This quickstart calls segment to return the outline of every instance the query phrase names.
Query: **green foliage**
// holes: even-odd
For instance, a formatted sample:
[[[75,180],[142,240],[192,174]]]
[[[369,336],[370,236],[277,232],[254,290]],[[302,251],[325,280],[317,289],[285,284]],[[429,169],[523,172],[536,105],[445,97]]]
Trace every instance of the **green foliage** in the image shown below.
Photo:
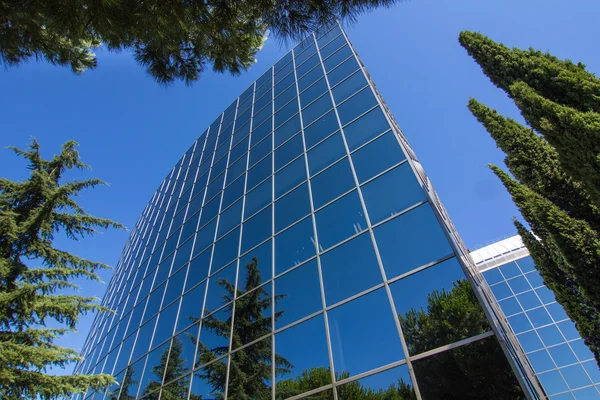
[[[268,34],[284,40],[296,39],[336,18],[352,20],[359,14],[378,7],[394,5],[398,0],[334,0],[324,1],[222,0],[195,1],[155,0],[141,2],[132,0],[93,2],[78,0],[61,0],[57,2],[0,2],[0,62],[8,66],[15,66],[32,59],[43,59],[53,64],[70,67],[73,72],[80,73],[97,65],[97,61],[92,49],[101,45],[112,51],[128,50],[133,52],[136,60],[161,84],[183,79],[188,84],[198,79],[209,64],[214,71],[237,74],[246,69],[255,61],[255,56]]]
[[[495,338],[488,338],[422,359],[412,363],[422,397],[426,399],[445,399],[452,400],[483,399],[512,400],[525,398],[512,370]],[[463,279],[455,282],[451,290],[434,291],[428,295],[427,309],[411,309],[404,315],[399,316],[409,353],[414,355],[488,331],[491,327],[468,281]]]
[[[511,49],[490,39],[479,33],[464,31],[459,34],[459,42],[477,62],[484,72],[496,86],[508,93],[512,85],[517,82],[523,82],[545,98],[551,101],[562,104],[580,111],[597,110],[600,102],[600,80],[593,74],[585,70],[585,65],[580,63],[575,64],[568,60],[564,61],[553,56],[533,49],[523,50],[516,48]]]
[[[399,317],[408,348],[410,354],[417,354],[485,332],[491,329],[488,321],[468,281],[464,280],[455,281],[452,291],[434,291],[428,295],[428,304],[427,309],[411,309],[404,315]]]
[[[596,359],[600,359],[600,316],[595,308],[590,304],[586,296],[583,296],[579,287],[569,274],[565,272],[569,268],[560,251],[554,243],[552,237],[540,228],[535,231],[542,235],[539,240],[519,222],[515,220],[515,225],[524,243],[527,247],[534,262],[548,288],[553,291],[558,303],[562,305],[567,315],[576,325],[584,341],[593,353]]]
[[[504,162],[517,179],[564,210],[568,210],[572,217],[585,220],[598,231],[600,227],[600,212],[596,206],[591,203],[590,197],[579,182],[573,180],[566,174],[561,166],[558,153],[544,138],[539,136],[531,129],[527,128],[511,119],[505,118],[496,111],[489,108],[473,99],[471,99],[468,106],[470,110],[483,125],[498,145],[506,155]]]
[[[550,55],[533,50],[510,49],[476,33],[462,32],[459,41],[495,85],[503,89],[515,102],[531,129],[505,118],[473,99],[469,102],[469,108],[507,155],[505,162],[517,181],[495,166],[490,166],[506,187],[532,230],[533,234],[516,222],[517,228],[547,286],[554,292],[558,302],[562,305],[600,364],[600,323],[598,317],[600,308],[600,235],[599,209],[600,203],[600,114],[598,108],[600,97],[600,80],[586,70],[584,65],[560,60]]]
[[[385,389],[374,390],[360,385],[360,381],[353,381],[337,387],[338,398],[346,400],[416,400],[416,395],[412,387],[401,379],[396,383]],[[319,367],[315,367],[308,370],[304,370],[299,376],[291,379],[282,380],[277,383],[276,398],[277,400],[286,398],[297,395],[322,387],[331,383],[331,372],[329,368]],[[310,399],[319,400],[333,400],[333,395],[331,390],[326,390],[310,396]],[[346,371],[337,376],[337,381],[350,377]]]
[[[272,303],[270,294],[263,287],[257,288],[261,281],[257,257],[252,262],[246,265],[247,275],[244,290],[237,289],[238,300],[235,301],[236,314],[231,345],[234,349],[270,333],[273,319],[270,314]],[[271,390],[268,383],[271,381],[272,347],[271,339],[267,338],[234,353],[231,359],[229,375],[228,395],[238,399],[257,399],[270,398]],[[226,373],[227,365],[222,361],[218,361],[197,372],[198,376],[207,381],[212,387],[217,397],[222,396],[225,390]],[[203,320],[203,327],[221,337],[230,338],[231,317],[224,322],[211,316]],[[199,354],[197,365],[204,364],[228,352],[228,347],[219,347],[210,349],[201,342],[197,345]],[[230,312],[233,306],[230,302],[234,299],[234,285],[222,278],[218,283],[227,293],[223,299],[224,304],[230,303],[226,311]],[[287,373],[293,367],[285,358],[275,355],[276,375]],[[275,321],[282,316],[283,311],[278,311],[274,317]],[[284,297],[283,295],[275,296],[275,303]]]
[[[38,143],[34,140],[27,151],[11,148],[19,155],[28,160],[31,174],[28,180],[18,182],[0,178],[0,397],[4,399],[37,398],[50,399],[104,387],[114,381],[109,375],[74,375],[56,376],[45,373],[48,367],[61,368],[81,358],[76,351],[55,345],[54,340],[75,328],[81,314],[93,311],[107,311],[99,305],[96,298],[65,294],[64,290],[78,287],[72,280],[82,278],[100,281],[97,271],[109,267],[102,263],[87,260],[54,247],[53,241],[56,234],[62,231],[69,239],[77,240],[95,233],[97,228],[122,227],[119,223],[89,215],[73,199],[81,190],[104,184],[98,179],[63,182],[65,173],[73,168],[84,169],[89,167],[80,160],[75,141],[64,143],[61,153],[48,160],[41,158]],[[48,319],[63,324],[63,328],[45,328]]]
[[[143,394],[152,394],[148,397],[158,399],[159,395],[158,390],[161,388],[162,382],[168,383],[181,376],[187,371],[184,364],[184,360],[182,357],[183,346],[179,338],[174,338],[171,345],[170,352],[168,346],[162,353],[159,363],[151,368],[156,379],[149,381]],[[173,382],[164,386],[160,394],[160,399],[171,400],[186,399],[189,387],[189,380],[185,378]],[[127,393],[127,390],[123,390],[122,393]],[[125,388],[125,379],[123,385]]]

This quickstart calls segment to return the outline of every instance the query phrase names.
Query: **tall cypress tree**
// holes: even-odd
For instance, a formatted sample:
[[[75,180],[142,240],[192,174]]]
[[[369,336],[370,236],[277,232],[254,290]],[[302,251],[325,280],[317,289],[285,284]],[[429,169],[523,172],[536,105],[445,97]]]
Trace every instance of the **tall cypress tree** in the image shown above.
[[[65,289],[78,288],[73,279],[82,278],[100,281],[97,271],[109,267],[102,263],[88,260],[54,247],[53,242],[56,234],[61,232],[71,239],[78,240],[96,232],[96,228],[123,227],[111,220],[94,217],[83,210],[74,199],[82,190],[105,184],[97,179],[65,181],[64,175],[68,170],[89,168],[80,160],[76,142],[70,141],[64,144],[61,153],[48,160],[41,157],[39,143],[33,140],[28,150],[12,149],[29,162],[30,177],[22,182],[0,178],[0,397],[4,399],[39,398],[50,399],[104,387],[115,381],[109,375],[71,375],[57,376],[46,373],[49,367],[63,367],[82,358],[75,350],[54,345],[55,339],[74,329],[81,315],[91,311],[107,311],[99,305],[96,298],[63,293]],[[62,324],[62,328],[45,328],[50,319]]]
[[[536,266],[548,288],[553,291],[557,302],[561,304],[569,318],[575,323],[584,341],[593,353],[596,359],[600,359],[600,316],[597,311],[582,294],[579,287],[567,273],[568,265],[549,234],[538,228],[536,232],[541,235],[539,240],[519,222],[515,220],[514,223]]]
[[[583,63],[575,64],[535,50],[510,49],[478,33],[462,32],[458,40],[494,84],[505,91],[515,102],[531,129],[503,116],[472,99],[469,103],[470,110],[485,127],[506,155],[505,162],[517,181],[495,166],[491,168],[501,180],[531,227],[533,234],[517,223],[517,228],[532,256],[547,286],[553,291],[600,364],[600,324],[597,319],[600,314],[600,170],[600,114],[597,109],[600,102],[600,79],[585,70]]]

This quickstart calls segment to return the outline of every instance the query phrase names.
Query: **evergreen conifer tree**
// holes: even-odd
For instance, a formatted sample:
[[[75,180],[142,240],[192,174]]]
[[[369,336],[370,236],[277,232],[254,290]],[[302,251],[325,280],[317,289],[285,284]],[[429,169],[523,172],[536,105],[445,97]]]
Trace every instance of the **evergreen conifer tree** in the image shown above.
[[[43,59],[55,65],[66,66],[77,73],[96,67],[98,61],[92,49],[102,46],[112,51],[131,51],[137,62],[145,67],[148,73],[161,84],[181,80],[191,84],[209,67],[218,72],[240,73],[254,63],[256,54],[269,34],[282,40],[297,39],[337,18],[343,20],[353,20],[360,14],[378,7],[390,7],[398,0],[341,0],[301,1],[229,0],[185,1],[167,0],[133,1],[102,1],[62,0],[59,6],[53,2],[36,1],[18,2],[0,2],[0,63],[9,66],[19,65],[30,60]]]
[[[48,160],[41,157],[39,143],[33,139],[28,150],[11,149],[28,161],[31,174],[27,180],[16,181],[0,178],[0,398],[7,399],[35,398],[50,399],[105,387],[114,381],[112,377],[105,375],[70,375],[58,376],[47,373],[47,369],[53,367],[61,368],[81,358],[75,350],[54,345],[55,339],[74,329],[81,314],[93,311],[106,311],[105,307],[99,305],[96,298],[64,293],[63,291],[79,287],[72,280],[79,278],[101,281],[96,272],[109,266],[102,263],[88,260],[54,247],[53,241],[57,233],[63,233],[70,239],[78,240],[95,233],[97,228],[123,227],[113,221],[89,215],[74,199],[82,190],[102,185],[102,181],[95,179],[66,181],[64,176],[69,170],[89,168],[81,160],[74,141],[65,142],[61,153]],[[45,328],[50,319],[63,325],[59,328]]]
[[[270,310],[273,305],[270,294],[262,287],[257,288],[262,280],[258,267],[258,259],[254,258],[251,263],[246,264],[247,276],[243,290],[237,289],[237,295],[233,334],[231,338],[233,350],[237,348],[270,333],[273,318],[270,314]],[[228,396],[238,399],[265,399],[271,397],[271,390],[268,385],[271,379],[272,351],[271,339],[267,338],[234,353],[230,362],[229,371]],[[225,391],[227,365],[222,361],[217,361],[200,370],[197,374],[212,386],[213,390],[217,397],[222,396]],[[230,334],[231,320],[222,321],[211,316],[203,320],[203,326],[218,336],[229,338]],[[208,362],[227,352],[229,347],[221,347],[210,349],[203,343],[201,337],[197,347],[199,353],[196,364],[200,365]],[[229,305],[228,312],[233,305],[235,285],[222,278],[218,283],[227,292],[222,301]],[[275,354],[276,376],[288,373],[293,366],[284,358]],[[275,320],[280,318],[284,311],[277,311],[274,316]],[[284,295],[275,296],[275,302],[279,301]]]
[[[598,108],[600,97],[600,80],[586,70],[583,64],[575,64],[535,50],[510,49],[478,33],[462,32],[458,40],[495,85],[505,91],[515,102],[531,129],[503,116],[472,99],[469,103],[469,108],[506,154],[505,163],[517,181],[495,166],[490,166],[507,188],[533,233],[517,223],[517,228],[547,286],[555,293],[557,301],[563,306],[599,363],[600,326],[598,319],[600,307],[600,192],[600,115]]]

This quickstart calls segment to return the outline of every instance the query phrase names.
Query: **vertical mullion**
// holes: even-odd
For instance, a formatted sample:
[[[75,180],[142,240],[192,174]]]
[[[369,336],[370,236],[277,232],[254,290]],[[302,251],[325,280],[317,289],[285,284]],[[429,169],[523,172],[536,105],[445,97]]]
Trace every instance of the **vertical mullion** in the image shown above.
[[[295,65],[295,57],[293,53],[292,61],[294,64],[294,73],[298,104],[302,138],[303,144],[303,155],[305,162],[305,166],[309,195],[311,216],[313,227],[314,241],[319,279],[322,306],[324,319],[325,329],[330,367],[331,382],[333,386],[333,396],[334,400],[338,400],[337,392],[335,389],[335,371],[329,326],[328,315],[326,308],[325,292],[323,278],[321,262],[319,252],[319,246],[318,235],[316,225],[315,210],[312,191],[311,180],[309,179],[310,173],[308,165],[307,148],[304,133],[304,127],[302,113],[302,105],[300,101],[300,96],[296,70]],[[316,37],[313,32],[312,36],[318,52]],[[320,65],[324,70],[323,62],[319,54]]]
[[[271,274],[272,318],[271,329],[272,351],[271,355],[272,361],[271,371],[272,377],[272,387],[271,391],[272,399],[275,400],[276,390],[276,360],[275,325],[275,260],[275,206],[274,202],[275,194],[275,179],[274,175],[275,167],[275,157],[274,153],[275,143],[275,107],[274,102],[275,96],[274,92],[275,86],[275,78],[274,65],[271,68],[271,100],[272,105],[271,130],[271,159],[272,163],[271,182],[271,210],[272,214],[271,229],[271,259],[272,269]]]

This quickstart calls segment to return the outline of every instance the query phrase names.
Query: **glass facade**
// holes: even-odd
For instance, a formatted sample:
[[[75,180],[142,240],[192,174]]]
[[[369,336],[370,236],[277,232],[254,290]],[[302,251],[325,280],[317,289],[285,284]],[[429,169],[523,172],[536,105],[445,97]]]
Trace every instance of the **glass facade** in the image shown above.
[[[576,330],[575,325],[567,316],[562,306],[556,302],[554,295],[544,284],[519,236],[516,236],[483,248],[474,252],[474,259],[499,304],[538,378],[550,399],[555,400],[577,400],[600,399],[600,371],[591,351],[586,346]]]
[[[416,158],[339,25],[310,35],[266,72],[222,113],[187,151],[156,191],[131,234],[102,303],[117,311],[98,315],[83,349],[85,359],[76,366],[76,373],[113,373],[119,383],[102,392],[89,392],[76,398],[113,399],[206,399],[210,398],[253,399],[309,398],[314,399],[515,399],[538,398],[535,384],[519,367],[519,353],[508,343],[491,311],[480,306],[481,292],[467,253]]]

